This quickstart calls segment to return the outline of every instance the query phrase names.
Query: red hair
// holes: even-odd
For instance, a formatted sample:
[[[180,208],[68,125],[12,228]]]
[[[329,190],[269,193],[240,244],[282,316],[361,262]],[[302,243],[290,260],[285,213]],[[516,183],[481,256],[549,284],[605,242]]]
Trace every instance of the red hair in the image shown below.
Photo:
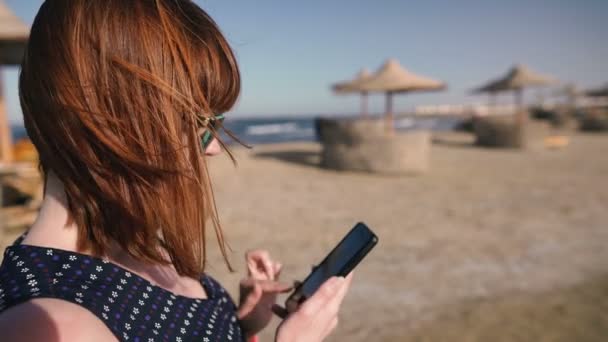
[[[78,248],[99,255],[106,255],[112,243],[116,243],[136,259],[151,263],[172,263],[180,274],[195,277],[203,272],[205,265],[206,221],[212,223],[223,254],[227,262],[225,243],[217,214],[204,156],[197,131],[202,118],[227,111],[235,104],[240,91],[240,74],[234,54],[215,22],[200,8],[190,0],[149,0],[143,1],[107,0],[46,0],[34,21],[20,76],[20,97],[27,131],[39,153],[42,172],[55,174],[64,185],[69,205],[70,218],[78,227]],[[164,249],[170,258],[164,257]]]

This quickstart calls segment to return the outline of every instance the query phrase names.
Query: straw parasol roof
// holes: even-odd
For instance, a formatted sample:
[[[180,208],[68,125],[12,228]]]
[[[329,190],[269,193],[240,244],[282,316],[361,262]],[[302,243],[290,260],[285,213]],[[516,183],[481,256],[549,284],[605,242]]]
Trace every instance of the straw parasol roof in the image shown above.
[[[533,71],[524,65],[518,64],[511,68],[505,76],[499,79],[491,81],[481,87],[474,90],[475,93],[493,93],[506,91],[519,90],[526,87],[537,86],[544,86],[557,83],[556,79],[549,76],[539,74]]]
[[[592,89],[585,91],[584,95],[591,97],[608,97],[608,84],[606,84],[602,87]]]
[[[401,66],[397,60],[393,59],[389,59],[382,66],[370,79],[359,85],[359,89],[374,92],[384,92],[399,93],[417,91],[424,91],[441,90],[445,88],[445,83],[429,78],[412,73]]]
[[[354,79],[348,81],[344,81],[337,83],[332,86],[333,91],[337,94],[341,95],[355,93],[359,93],[361,96],[361,115],[365,118],[368,114],[368,92],[363,90],[358,89],[359,85],[366,81],[370,79],[372,75],[368,69],[364,68],[358,73]]]
[[[392,132],[393,122],[393,104],[392,95],[396,93],[404,93],[418,91],[432,91],[441,90],[446,87],[445,83],[423,76],[418,75],[411,72],[402,67],[396,59],[390,59],[385,62],[375,74],[367,80],[358,84],[356,88],[361,91],[376,92],[381,92],[386,93],[386,113],[387,129]]]
[[[355,76],[354,79],[337,83],[332,86],[333,91],[337,94],[360,93],[365,91],[359,90],[359,85],[368,80],[372,77],[371,73],[368,69],[364,68]]]
[[[29,34],[29,30],[28,26],[15,16],[5,4],[3,0],[0,0],[0,66],[5,65],[15,65],[20,64]],[[1,75],[0,76],[0,162],[10,162],[12,159],[11,134],[8,124],[7,116],[4,102]]]

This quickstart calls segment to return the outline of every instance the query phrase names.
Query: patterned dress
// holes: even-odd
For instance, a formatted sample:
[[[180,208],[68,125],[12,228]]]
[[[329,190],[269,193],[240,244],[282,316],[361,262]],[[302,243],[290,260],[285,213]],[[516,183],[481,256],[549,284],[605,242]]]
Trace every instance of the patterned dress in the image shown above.
[[[54,298],[74,303],[88,310],[101,320],[112,332],[119,341],[133,341],[137,342],[152,341],[245,341],[236,313],[235,304],[222,286],[206,274],[200,280],[207,294],[208,299],[196,299],[177,295],[157,286],[117,265],[106,260],[68,251],[20,244],[20,240],[6,249],[0,269],[0,314],[7,309],[34,298]]]

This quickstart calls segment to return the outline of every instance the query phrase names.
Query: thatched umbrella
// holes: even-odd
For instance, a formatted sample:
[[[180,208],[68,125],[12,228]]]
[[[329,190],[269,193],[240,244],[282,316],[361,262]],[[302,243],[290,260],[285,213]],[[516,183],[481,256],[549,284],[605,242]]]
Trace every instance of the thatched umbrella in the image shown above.
[[[538,86],[544,86],[556,83],[555,79],[551,77],[539,74],[522,65],[515,65],[505,76],[499,79],[488,82],[487,84],[474,90],[475,93],[487,93],[494,95],[497,93],[507,91],[514,91],[516,105],[518,109],[518,122],[522,124],[525,120],[525,114],[523,110],[523,89],[527,87]]]
[[[371,78],[371,74],[368,70],[364,68],[359,72],[353,80],[340,82],[332,86],[333,91],[337,94],[342,94],[359,93],[361,96],[361,116],[367,117],[368,113],[368,91],[358,89],[359,85],[364,82]]]
[[[445,89],[445,83],[423,76],[417,75],[403,68],[396,59],[388,59],[381,67],[371,78],[356,87],[362,91],[375,92],[382,92],[386,93],[386,113],[385,117],[388,131],[393,131],[393,122],[394,118],[393,109],[393,94],[398,93],[404,93],[418,91],[432,91]]]
[[[20,19],[16,17],[4,3],[3,0],[0,0],[0,66],[5,65],[16,65],[20,64],[29,34],[29,28]],[[3,94],[1,74],[0,76],[0,162],[10,162],[12,159],[11,134],[6,112]]]

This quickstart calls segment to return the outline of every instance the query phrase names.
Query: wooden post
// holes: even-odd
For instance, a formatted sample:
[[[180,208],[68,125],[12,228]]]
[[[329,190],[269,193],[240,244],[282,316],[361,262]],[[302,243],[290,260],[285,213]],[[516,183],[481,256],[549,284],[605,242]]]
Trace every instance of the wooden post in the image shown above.
[[[490,92],[489,94],[488,113],[489,114],[491,114],[495,112],[496,110],[497,100],[497,96],[496,92]]]
[[[523,105],[523,88],[519,88],[515,90],[516,115],[517,123],[522,126],[525,124],[527,114]]]
[[[489,96],[489,106],[492,108],[496,106],[497,102],[497,94],[495,92],[491,92]]]
[[[0,70],[0,162],[8,163],[13,161],[12,140],[10,128],[8,123],[7,112],[5,103],[4,99],[4,95],[2,81],[2,74]]]
[[[386,126],[387,132],[392,133],[394,132],[394,123],[393,102],[393,92],[388,91],[386,95],[386,116],[385,114]]]
[[[363,118],[367,118],[368,116],[368,93],[367,91],[363,91],[361,94],[361,114]]]

